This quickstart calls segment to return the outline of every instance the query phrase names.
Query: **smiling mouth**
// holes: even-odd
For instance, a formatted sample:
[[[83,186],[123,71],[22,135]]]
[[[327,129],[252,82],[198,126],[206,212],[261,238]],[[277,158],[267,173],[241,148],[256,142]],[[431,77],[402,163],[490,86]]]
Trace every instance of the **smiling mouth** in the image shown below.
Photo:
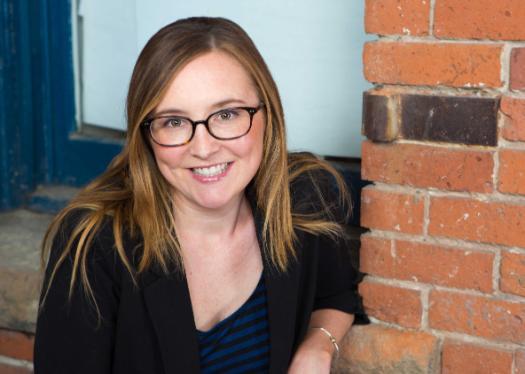
[[[225,163],[217,164],[210,167],[204,168],[191,168],[191,171],[195,174],[206,177],[213,177],[221,174],[225,172],[228,167],[231,163],[232,162],[227,162]]]

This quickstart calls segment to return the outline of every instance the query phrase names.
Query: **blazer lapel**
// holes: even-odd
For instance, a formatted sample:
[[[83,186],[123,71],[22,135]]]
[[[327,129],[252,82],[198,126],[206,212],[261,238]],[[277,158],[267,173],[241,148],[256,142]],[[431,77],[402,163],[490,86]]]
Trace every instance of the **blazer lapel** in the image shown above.
[[[286,373],[292,356],[292,349],[294,344],[297,289],[299,281],[299,273],[295,264],[291,267],[287,273],[279,273],[270,267],[267,263],[264,272],[267,291],[267,298],[270,340],[270,373]]]
[[[166,374],[177,373],[200,373],[200,362],[198,341],[186,276],[174,274],[169,276],[149,272],[144,291],[146,305],[154,326],[158,338]],[[284,273],[276,270],[264,248],[264,242],[262,238],[262,215],[255,205],[253,199],[251,201],[258,239],[262,253],[264,269],[264,277],[267,290],[267,298],[270,341],[270,373],[286,373],[290,362],[295,341],[295,329],[297,301],[300,272],[300,267],[297,261],[291,259],[289,269]]]
[[[268,320],[269,324],[270,344],[270,358],[269,373],[286,373],[292,357],[292,351],[295,339],[296,302],[298,293],[300,270],[297,261],[291,259],[289,268],[285,273],[278,271],[272,263],[270,258],[264,249],[264,241],[262,235],[263,219],[262,214],[252,199],[251,202],[259,245],[262,251],[265,281],[267,292]]]
[[[200,373],[198,340],[194,321],[189,292],[185,276],[179,275],[164,275],[144,288],[145,302],[158,338],[166,374],[177,373]]]

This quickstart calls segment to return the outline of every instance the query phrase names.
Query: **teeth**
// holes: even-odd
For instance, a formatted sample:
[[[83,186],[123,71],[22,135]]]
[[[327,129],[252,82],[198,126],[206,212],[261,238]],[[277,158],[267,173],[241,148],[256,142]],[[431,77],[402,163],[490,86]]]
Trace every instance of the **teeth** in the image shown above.
[[[210,177],[218,175],[222,173],[227,169],[228,163],[224,163],[222,164],[214,165],[214,166],[207,168],[193,168],[192,171],[196,174],[203,176]]]

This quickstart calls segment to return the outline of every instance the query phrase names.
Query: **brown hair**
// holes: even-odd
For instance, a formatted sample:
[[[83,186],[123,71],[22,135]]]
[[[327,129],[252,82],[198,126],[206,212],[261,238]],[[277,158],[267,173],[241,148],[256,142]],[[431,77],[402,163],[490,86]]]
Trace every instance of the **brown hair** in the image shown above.
[[[251,76],[266,110],[262,161],[253,183],[257,206],[263,214],[263,226],[264,248],[276,269],[285,271],[290,259],[294,257],[294,227],[313,233],[341,236],[342,227],[330,217],[330,208],[326,203],[321,211],[305,214],[293,213],[290,192],[290,183],[300,175],[323,169],[333,175],[343,199],[346,195],[342,179],[328,164],[308,154],[289,155],[287,151],[283,111],[277,87],[266,64],[252,41],[240,26],[226,19],[200,17],[180,20],[161,28],[148,42],[140,54],[132,75],[127,100],[127,139],[123,150],[111,163],[106,171],[92,182],[54,219],[44,238],[42,260],[44,267],[51,250],[54,239],[62,229],[67,215],[82,208],[85,212],[74,226],[64,247],[55,249],[61,251],[50,277],[47,290],[57,270],[68,255],[73,255],[73,268],[69,291],[70,298],[76,281],[79,276],[88,296],[96,303],[87,275],[85,259],[91,244],[105,217],[111,216],[116,251],[134,280],[136,276],[154,264],[158,264],[163,271],[168,272],[170,264],[183,271],[179,244],[175,235],[170,187],[159,172],[147,140],[140,125],[159,103],[171,81],[188,62],[200,55],[215,50],[226,52],[238,60]],[[123,244],[123,227],[132,236],[140,234],[142,238],[142,254],[136,267],[126,255]],[[322,202],[322,191],[316,187]]]

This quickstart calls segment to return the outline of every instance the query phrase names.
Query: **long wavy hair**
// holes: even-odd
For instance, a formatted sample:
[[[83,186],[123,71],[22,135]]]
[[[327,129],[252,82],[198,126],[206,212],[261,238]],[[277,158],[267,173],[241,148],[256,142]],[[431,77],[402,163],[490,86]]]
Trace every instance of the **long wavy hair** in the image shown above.
[[[45,269],[51,251],[61,251],[51,273],[43,302],[57,270],[70,255],[73,260],[73,269],[69,287],[69,298],[79,278],[88,297],[97,305],[87,274],[86,260],[91,244],[106,218],[111,217],[115,250],[134,281],[138,275],[156,264],[166,273],[173,271],[172,264],[179,271],[184,272],[180,247],[175,234],[171,187],[159,171],[141,123],[159,104],[172,80],[183,67],[198,56],[216,50],[228,53],[241,63],[253,80],[266,110],[262,161],[252,183],[257,207],[263,214],[262,234],[265,239],[263,249],[277,270],[286,271],[289,261],[295,257],[294,243],[296,227],[310,233],[342,236],[342,226],[330,217],[331,207],[324,203],[323,194],[318,187],[322,209],[316,212],[304,213],[293,212],[290,185],[299,176],[322,170],[328,171],[337,185],[342,203],[347,202],[348,212],[350,206],[342,179],[332,167],[320,159],[307,154],[288,154],[286,146],[285,126],[282,106],[277,87],[266,64],[252,41],[243,29],[233,22],[223,18],[198,17],[179,20],[162,28],[148,42],[140,54],[131,78],[127,100],[127,138],[122,152],[113,159],[105,172],[88,185],[55,217],[44,238],[42,252],[42,265]],[[140,235],[142,243],[140,261],[134,263],[126,254],[123,242],[124,232],[132,237]],[[82,210],[81,218],[75,222],[63,247],[53,248],[54,239],[62,231],[68,214]]]

